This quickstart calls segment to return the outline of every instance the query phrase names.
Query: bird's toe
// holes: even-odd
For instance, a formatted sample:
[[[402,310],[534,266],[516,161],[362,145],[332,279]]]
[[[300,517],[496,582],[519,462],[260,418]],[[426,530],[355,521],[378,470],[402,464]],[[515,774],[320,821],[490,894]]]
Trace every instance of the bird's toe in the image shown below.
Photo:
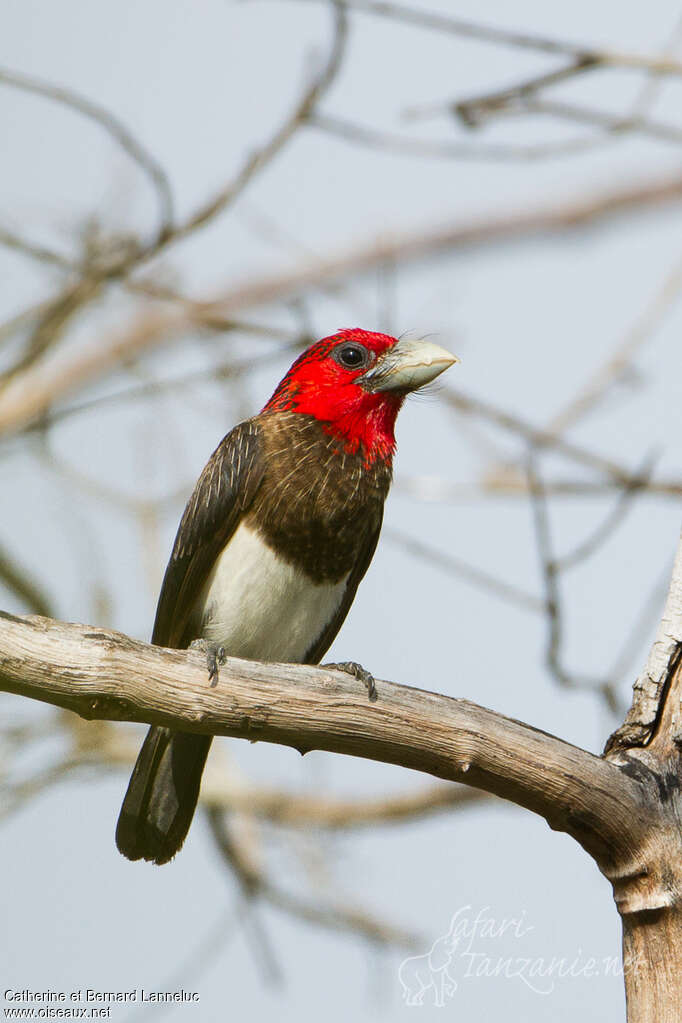
[[[220,665],[224,664],[226,659],[226,652],[223,645],[215,643],[211,643],[204,639],[200,638],[193,641],[190,645],[190,649],[195,649],[200,650],[205,653],[209,682],[212,688],[218,684],[219,678],[219,669]]]
[[[375,702],[378,698],[375,679],[372,674],[357,662],[351,661],[346,662],[330,663],[322,665],[322,667],[342,671],[350,675],[364,684],[367,689],[370,702]]]

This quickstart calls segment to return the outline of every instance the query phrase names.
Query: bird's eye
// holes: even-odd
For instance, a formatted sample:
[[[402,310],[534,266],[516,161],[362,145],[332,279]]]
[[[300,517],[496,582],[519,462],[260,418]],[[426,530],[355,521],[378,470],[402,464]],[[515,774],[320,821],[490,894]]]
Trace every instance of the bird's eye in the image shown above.
[[[370,361],[370,353],[364,346],[354,343],[347,343],[341,345],[334,350],[334,359],[343,367],[347,369],[360,369],[366,367]]]

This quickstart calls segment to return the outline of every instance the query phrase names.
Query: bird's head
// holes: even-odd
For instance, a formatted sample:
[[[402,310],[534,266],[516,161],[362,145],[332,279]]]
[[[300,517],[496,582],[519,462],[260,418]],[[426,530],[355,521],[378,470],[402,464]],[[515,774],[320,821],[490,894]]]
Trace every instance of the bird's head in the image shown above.
[[[368,464],[379,458],[390,460],[395,448],[394,426],[397,414],[407,394],[425,385],[458,360],[443,348],[424,340],[397,339],[389,335],[354,328],[342,330],[313,344],[299,356],[280,383],[263,411],[290,411],[312,416],[319,420],[324,430],[342,441],[347,452],[356,452],[362,447]]]

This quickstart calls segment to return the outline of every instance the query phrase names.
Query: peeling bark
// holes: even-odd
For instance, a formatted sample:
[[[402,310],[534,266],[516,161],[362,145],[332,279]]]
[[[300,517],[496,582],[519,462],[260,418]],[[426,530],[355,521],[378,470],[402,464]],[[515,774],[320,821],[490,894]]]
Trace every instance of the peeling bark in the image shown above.
[[[544,817],[552,828],[570,834],[591,856],[611,883],[623,926],[624,969],[629,1023],[679,1023],[682,1013],[682,549],[680,544],[665,612],[645,670],[635,686],[633,703],[624,723],[610,739],[601,758],[535,728],[465,701],[379,680],[377,703],[368,702],[363,688],[346,674],[319,667],[226,660],[217,688],[207,685],[204,657],[199,652],[164,649],[133,640],[121,634],[34,616],[21,618],[0,612],[0,688],[69,709],[85,718],[160,723],[184,730],[286,744],[304,753],[317,748],[410,767],[442,779],[461,782],[512,801]]]

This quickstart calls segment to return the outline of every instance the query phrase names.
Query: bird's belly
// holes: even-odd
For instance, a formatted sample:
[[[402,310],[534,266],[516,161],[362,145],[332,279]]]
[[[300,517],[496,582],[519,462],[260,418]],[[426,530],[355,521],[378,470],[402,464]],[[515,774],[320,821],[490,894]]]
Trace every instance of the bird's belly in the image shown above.
[[[201,636],[211,642],[222,644],[229,655],[257,660],[295,662],[302,660],[337,611],[346,587],[346,577],[336,583],[315,584],[301,571],[278,556],[262,539],[257,532],[242,523],[220,555],[204,591]]]

